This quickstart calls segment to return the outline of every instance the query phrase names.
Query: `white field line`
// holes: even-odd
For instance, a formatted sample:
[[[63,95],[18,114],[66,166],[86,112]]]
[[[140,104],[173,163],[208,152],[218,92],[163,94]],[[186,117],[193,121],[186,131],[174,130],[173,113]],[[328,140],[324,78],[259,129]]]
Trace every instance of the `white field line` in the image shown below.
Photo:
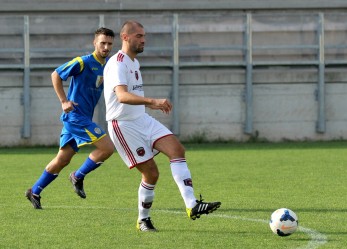
[[[298,229],[300,231],[307,234],[311,238],[307,245],[302,247],[296,249],[315,249],[327,243],[327,237],[326,235],[312,229],[299,226]],[[234,219],[252,222],[266,223],[270,222],[268,220],[249,218],[238,216],[227,215],[223,214],[219,214],[213,213],[213,215],[207,217],[210,218],[214,218],[214,217],[226,219]],[[104,207],[90,206],[86,207],[76,206],[50,206],[47,208],[58,209],[95,209],[118,210],[125,210],[123,211],[136,210],[134,209],[124,209]],[[162,210],[156,209],[151,210],[154,212],[160,212],[178,214],[185,214],[185,213],[181,211]]]
[[[326,244],[328,242],[327,240],[327,236],[314,230],[300,226],[298,228],[299,232],[300,231],[307,234],[311,239],[307,245],[303,247],[297,248],[298,249],[315,249],[322,245]],[[221,214],[217,214],[213,213],[213,215],[207,217],[211,218],[216,217],[227,219],[234,219],[253,222],[268,223],[269,223],[269,220],[258,219],[241,217],[242,216],[234,216]],[[182,214],[182,212],[166,210],[155,210],[157,211],[171,213]]]
[[[307,245],[303,247],[297,248],[300,249],[315,249],[322,245],[323,245],[328,242],[327,240],[327,236],[314,230],[300,226],[299,225],[298,230],[307,234],[311,239]],[[233,216],[225,215],[213,214],[213,218],[215,216],[222,218],[236,219],[241,220],[253,222],[269,223],[269,221],[267,220],[259,219],[247,218],[239,216]]]

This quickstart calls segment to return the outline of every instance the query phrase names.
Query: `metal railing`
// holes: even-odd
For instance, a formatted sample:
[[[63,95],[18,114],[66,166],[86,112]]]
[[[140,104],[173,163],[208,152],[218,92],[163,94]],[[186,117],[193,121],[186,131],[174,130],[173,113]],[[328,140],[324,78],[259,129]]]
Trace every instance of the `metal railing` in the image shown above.
[[[168,55],[168,60],[163,62],[150,62],[146,61],[142,63],[142,67],[164,67],[172,69],[172,98],[173,104],[177,107],[179,106],[179,89],[180,85],[179,81],[180,69],[186,68],[203,67],[209,67],[244,68],[245,72],[245,87],[244,98],[246,106],[245,113],[244,133],[249,134],[253,134],[253,76],[255,67],[263,66],[261,67],[274,65],[279,66],[312,66],[317,68],[318,82],[317,81],[316,99],[318,104],[316,132],[320,133],[324,133],[326,129],[325,124],[325,66],[346,65],[347,59],[339,59],[325,60],[326,49],[347,49],[347,44],[325,44],[325,13],[316,13],[312,15],[317,17],[313,27],[309,27],[306,31],[295,30],[295,27],[288,31],[277,28],[277,30],[283,33],[296,31],[301,32],[315,33],[315,38],[313,43],[309,44],[271,44],[271,40],[264,45],[255,44],[256,39],[253,35],[259,33],[254,22],[254,18],[259,16],[250,13],[239,15],[239,19],[243,21],[238,26],[236,31],[238,35],[242,34],[243,38],[242,44],[229,44],[227,41],[223,46],[213,44],[213,40],[209,45],[191,45],[181,44],[180,41],[184,35],[190,32],[181,29],[181,25],[191,25],[189,24],[181,23],[181,14],[173,13],[171,17],[172,19],[171,26],[166,28],[171,31],[171,44],[165,47],[159,46],[154,46],[147,49],[148,53],[158,53],[165,50]],[[0,53],[23,53],[23,63],[7,64],[0,64],[0,70],[9,70],[16,69],[23,70],[24,75],[23,82],[23,103],[24,109],[23,138],[30,138],[30,78],[31,70],[36,69],[56,68],[59,64],[32,63],[32,54],[58,52],[62,53],[81,52],[86,49],[76,48],[31,48],[30,41],[31,34],[30,29],[29,16],[23,16],[23,48],[0,48]],[[255,59],[255,54],[260,51],[273,50],[278,51],[289,50],[300,51],[305,49],[316,51],[309,55],[315,59],[263,60]],[[242,55],[242,59],[236,60],[211,60],[189,61],[183,59],[185,53],[190,52],[200,54],[204,51],[213,51],[236,51]],[[172,123],[172,131],[176,134],[180,134],[179,108],[174,108]],[[105,14],[99,15],[99,26],[105,26]],[[217,26],[213,26],[206,28],[206,33],[221,32],[227,33],[232,31],[210,31]],[[347,33],[343,24],[341,30]],[[258,26],[274,25],[266,23]],[[210,17],[206,16],[207,22]],[[264,33],[274,31],[266,31],[265,29]],[[297,55],[301,52],[295,52]]]

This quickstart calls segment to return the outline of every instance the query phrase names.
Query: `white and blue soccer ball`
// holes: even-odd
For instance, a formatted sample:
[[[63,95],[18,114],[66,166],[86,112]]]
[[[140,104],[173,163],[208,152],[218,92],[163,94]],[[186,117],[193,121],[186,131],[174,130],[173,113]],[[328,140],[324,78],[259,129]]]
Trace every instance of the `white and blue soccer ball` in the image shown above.
[[[296,214],[291,210],[287,208],[280,208],[273,212],[271,216],[269,224],[272,231],[276,234],[280,236],[288,236],[292,234],[297,230],[298,226],[298,218]]]

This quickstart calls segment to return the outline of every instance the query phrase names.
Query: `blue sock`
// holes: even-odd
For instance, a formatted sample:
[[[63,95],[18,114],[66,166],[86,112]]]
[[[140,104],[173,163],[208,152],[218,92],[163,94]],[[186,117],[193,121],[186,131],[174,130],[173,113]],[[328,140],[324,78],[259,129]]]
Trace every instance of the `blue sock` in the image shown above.
[[[96,163],[88,157],[84,163],[81,166],[75,173],[75,177],[78,178],[83,178],[90,172],[94,170],[100,166],[103,162],[100,162]]]
[[[52,174],[44,170],[44,171],[40,177],[37,181],[33,186],[32,189],[32,193],[36,195],[40,195],[41,191],[47,186],[54,180],[55,180],[58,175],[59,174]]]

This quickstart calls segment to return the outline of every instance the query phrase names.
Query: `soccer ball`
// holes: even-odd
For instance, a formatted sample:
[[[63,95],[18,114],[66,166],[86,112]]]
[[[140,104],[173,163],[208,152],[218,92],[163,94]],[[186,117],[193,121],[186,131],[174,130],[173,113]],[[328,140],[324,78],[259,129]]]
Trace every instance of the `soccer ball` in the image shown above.
[[[274,233],[280,236],[288,236],[295,232],[297,230],[298,224],[298,218],[296,214],[291,210],[286,208],[280,208],[273,212],[269,223],[270,227],[273,232]]]

